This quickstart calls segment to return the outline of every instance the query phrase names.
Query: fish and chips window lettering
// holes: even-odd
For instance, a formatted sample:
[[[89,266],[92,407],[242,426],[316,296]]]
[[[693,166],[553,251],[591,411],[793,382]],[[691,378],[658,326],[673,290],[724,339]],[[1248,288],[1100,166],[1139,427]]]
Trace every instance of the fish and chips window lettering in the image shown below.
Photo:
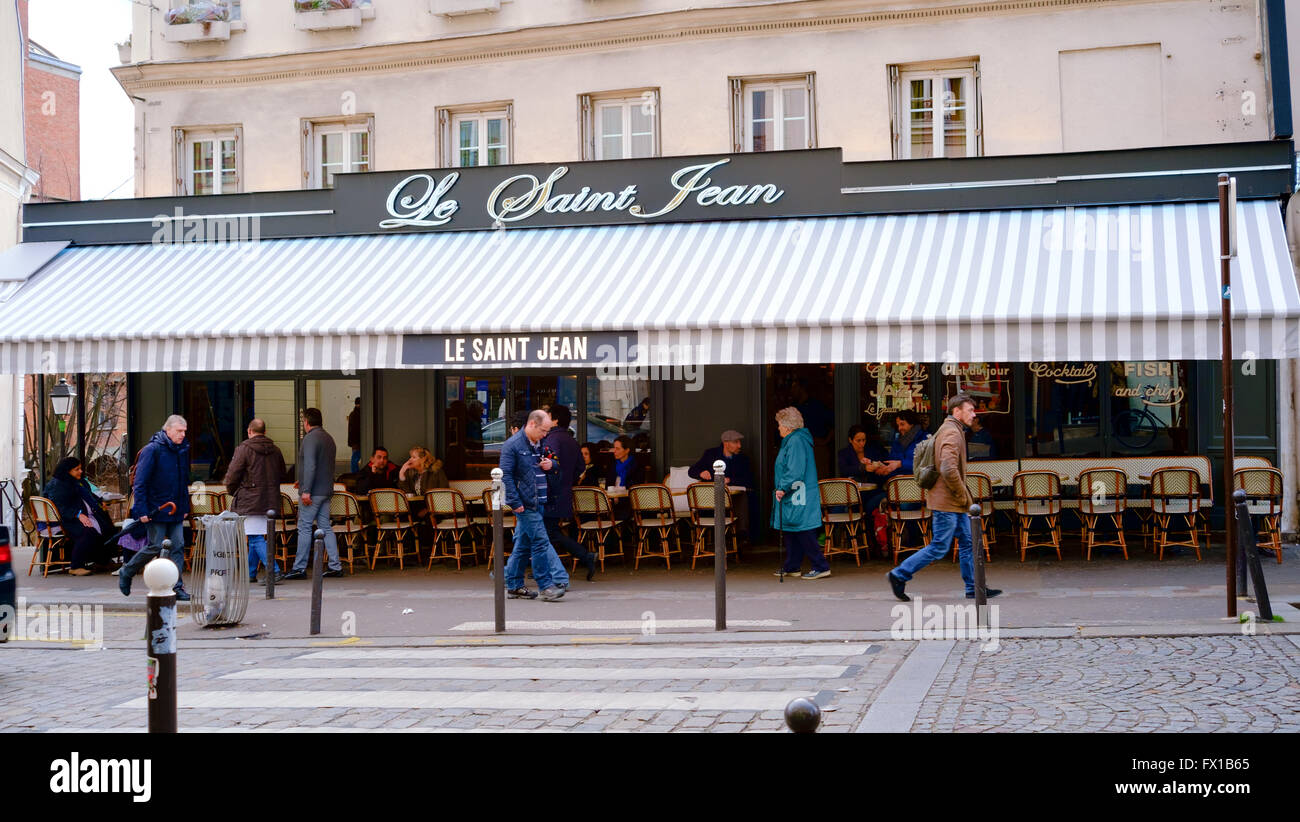
[[[1110,423],[1109,436],[1112,453],[1126,455],[1162,455],[1181,456],[1189,453],[1191,425],[1190,363],[1177,361],[1125,361],[1109,363]]]

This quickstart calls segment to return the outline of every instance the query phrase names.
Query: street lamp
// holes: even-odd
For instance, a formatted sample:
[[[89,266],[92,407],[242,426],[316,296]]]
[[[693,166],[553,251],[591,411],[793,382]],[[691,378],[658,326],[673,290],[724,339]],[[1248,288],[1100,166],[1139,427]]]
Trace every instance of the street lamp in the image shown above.
[[[54,412],[59,418],[60,433],[66,431],[66,418],[71,412],[76,393],[74,389],[67,383],[66,379],[60,378],[58,384],[51,389],[49,397]]]

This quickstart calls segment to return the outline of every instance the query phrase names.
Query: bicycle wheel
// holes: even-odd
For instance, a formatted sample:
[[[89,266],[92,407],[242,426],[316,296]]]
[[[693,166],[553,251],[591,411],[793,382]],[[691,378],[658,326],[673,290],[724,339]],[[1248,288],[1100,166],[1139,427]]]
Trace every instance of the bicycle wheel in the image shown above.
[[[1158,420],[1146,410],[1128,409],[1117,414],[1113,419],[1112,430],[1114,437],[1123,447],[1134,450],[1142,450],[1150,447],[1156,440],[1160,427]]]

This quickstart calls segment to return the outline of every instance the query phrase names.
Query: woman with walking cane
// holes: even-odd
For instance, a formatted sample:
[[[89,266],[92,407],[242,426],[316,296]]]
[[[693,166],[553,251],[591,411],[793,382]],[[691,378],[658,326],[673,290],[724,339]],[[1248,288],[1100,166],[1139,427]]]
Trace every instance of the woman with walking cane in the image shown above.
[[[775,575],[783,579],[785,575],[797,575],[806,580],[822,579],[831,575],[829,564],[818,544],[817,535],[821,525],[821,506],[812,437],[805,427],[801,413],[795,407],[787,407],[775,415],[782,442],[774,465],[775,504],[771,523],[781,534],[786,556],[781,568]],[[811,562],[811,570],[799,575],[805,554]]]

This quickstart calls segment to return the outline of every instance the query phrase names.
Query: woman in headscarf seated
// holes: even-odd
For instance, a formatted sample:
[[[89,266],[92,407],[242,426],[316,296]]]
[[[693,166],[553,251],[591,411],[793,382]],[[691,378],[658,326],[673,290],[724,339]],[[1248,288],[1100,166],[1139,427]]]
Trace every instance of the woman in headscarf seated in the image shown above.
[[[66,533],[72,545],[69,574],[79,576],[88,575],[94,570],[110,570],[111,550],[104,541],[114,530],[113,523],[102,502],[94,493],[89,482],[84,477],[84,467],[77,457],[66,457],[57,464],[52,478],[45,487],[43,494],[56,506]]]

